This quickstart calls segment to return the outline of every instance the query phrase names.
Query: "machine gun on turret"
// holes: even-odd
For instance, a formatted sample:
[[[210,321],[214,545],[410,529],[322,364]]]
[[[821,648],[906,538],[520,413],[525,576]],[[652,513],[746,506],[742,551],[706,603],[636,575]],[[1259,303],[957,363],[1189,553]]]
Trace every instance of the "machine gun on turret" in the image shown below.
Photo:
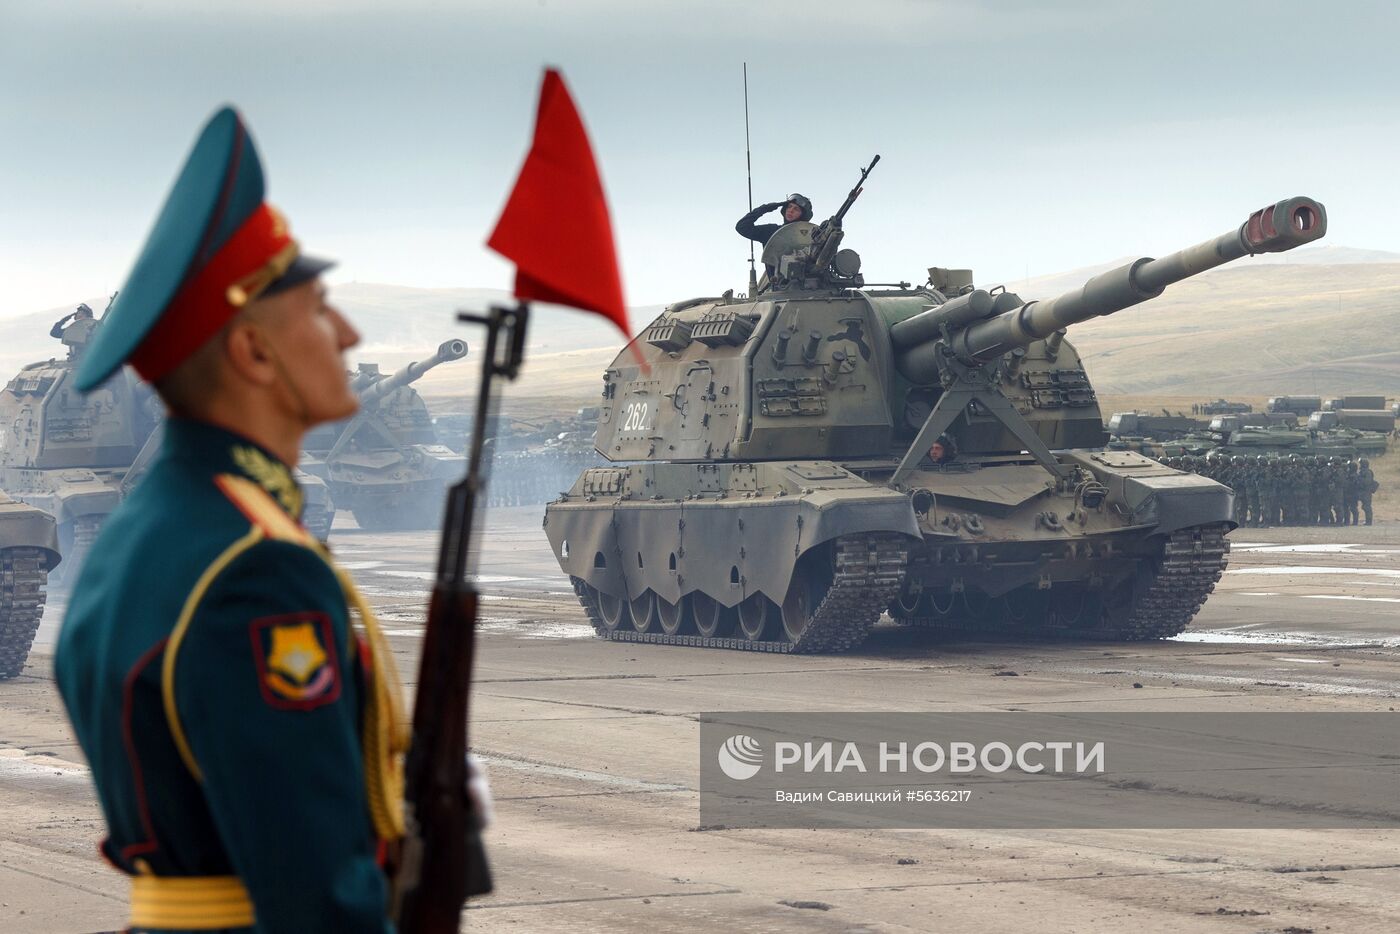
[[[1167,286],[1247,255],[1286,251],[1321,238],[1327,230],[1324,207],[1307,197],[1295,197],[1254,212],[1238,229],[1159,259],[1143,257],[1093,278],[1081,288],[1049,300],[1021,303],[1007,292],[994,297],[986,291],[974,290],[894,324],[890,332],[897,370],[914,384],[941,384],[942,393],[889,483],[896,486],[914,469],[931,443],[973,402],[997,417],[1049,471],[1061,477],[1067,470],[997,388],[998,371],[987,365],[1043,339],[1053,354],[1068,327],[1095,317],[1110,315],[1160,295]]]
[[[877,153],[868,166],[861,170],[860,179],[836,213],[820,225],[798,222],[785,225],[766,244],[763,255],[764,265],[773,272],[771,279],[767,278],[760,290],[779,284],[809,288],[823,286],[860,286],[864,283],[859,276],[859,257],[852,251],[837,252],[844,235],[842,224],[846,214],[862,192],[865,181],[881,157]]]

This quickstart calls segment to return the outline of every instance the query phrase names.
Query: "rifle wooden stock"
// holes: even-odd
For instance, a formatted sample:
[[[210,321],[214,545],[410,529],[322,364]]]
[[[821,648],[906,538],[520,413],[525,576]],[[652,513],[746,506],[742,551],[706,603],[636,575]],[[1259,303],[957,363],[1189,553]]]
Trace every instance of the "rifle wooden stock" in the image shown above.
[[[478,594],[469,582],[439,582],[431,597],[413,719],[414,742],[405,767],[405,796],[409,829],[399,880],[398,928],[401,934],[456,934],[466,897],[490,891],[491,879],[480,837],[479,820],[466,793],[466,732]]]

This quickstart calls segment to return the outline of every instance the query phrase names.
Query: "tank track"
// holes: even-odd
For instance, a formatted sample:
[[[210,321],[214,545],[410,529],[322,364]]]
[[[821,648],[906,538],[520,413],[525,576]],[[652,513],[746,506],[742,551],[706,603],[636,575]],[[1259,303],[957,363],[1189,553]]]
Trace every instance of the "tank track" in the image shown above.
[[[317,540],[323,543],[328,542],[334,519],[334,510],[330,510],[317,506],[306,508],[303,512],[301,519],[304,528],[315,536]]]
[[[1225,570],[1229,548],[1225,525],[1209,525],[1181,529],[1171,534],[1164,543],[1161,557],[1146,591],[1141,594],[1126,619],[1089,627],[1001,624],[992,620],[953,615],[946,617],[924,616],[897,618],[900,624],[951,631],[1026,634],[1046,638],[1137,641],[1167,638],[1182,633],[1200,609]]]
[[[35,548],[10,548],[0,550],[0,680],[14,678],[22,673],[41,619],[46,596],[44,588],[47,577],[48,558],[42,550]]]
[[[886,606],[899,593],[909,556],[908,539],[895,533],[870,533],[840,537],[835,543],[834,573],[831,585],[796,643],[783,639],[750,640],[731,636],[704,637],[694,634],[669,634],[628,630],[608,631],[602,620],[594,590],[577,576],[571,579],[576,594],[598,635],[610,641],[714,648],[771,653],[834,653],[847,651],[862,643]]]
[[[1126,620],[1118,624],[1072,634],[1088,638],[1109,636],[1126,641],[1160,639],[1178,635],[1186,629],[1220,579],[1226,567],[1229,544],[1225,537],[1228,530],[1223,524],[1182,529],[1175,532],[1165,542],[1161,561],[1151,584],[1140,597]]]

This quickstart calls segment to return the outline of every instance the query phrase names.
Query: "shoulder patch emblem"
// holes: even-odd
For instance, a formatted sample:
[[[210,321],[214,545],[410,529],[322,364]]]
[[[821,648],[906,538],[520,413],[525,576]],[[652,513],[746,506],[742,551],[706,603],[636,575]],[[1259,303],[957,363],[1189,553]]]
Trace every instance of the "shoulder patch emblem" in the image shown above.
[[[257,619],[251,625],[252,644],[261,693],[267,704],[280,709],[306,710],[334,702],[340,696],[340,678],[329,617],[324,613],[308,612]]]

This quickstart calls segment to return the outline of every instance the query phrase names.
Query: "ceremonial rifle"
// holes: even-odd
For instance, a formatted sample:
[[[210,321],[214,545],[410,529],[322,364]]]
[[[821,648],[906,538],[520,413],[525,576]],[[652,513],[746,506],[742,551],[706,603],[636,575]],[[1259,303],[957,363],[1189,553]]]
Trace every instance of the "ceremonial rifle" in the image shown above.
[[[487,315],[459,313],[458,320],[485,325],[488,330],[465,478],[449,490],[435,585],[430,602],[413,717],[413,739],[405,764],[405,836],[401,867],[396,879],[395,919],[400,934],[456,934],[465,899],[491,891],[492,880],[481,836],[481,815],[476,813],[466,790],[470,684],[480,595],[471,577],[470,542],[489,471],[484,442],[488,426],[494,423],[493,383],[497,377],[515,380],[523,358],[529,305],[522,302],[515,308],[493,307]]]

